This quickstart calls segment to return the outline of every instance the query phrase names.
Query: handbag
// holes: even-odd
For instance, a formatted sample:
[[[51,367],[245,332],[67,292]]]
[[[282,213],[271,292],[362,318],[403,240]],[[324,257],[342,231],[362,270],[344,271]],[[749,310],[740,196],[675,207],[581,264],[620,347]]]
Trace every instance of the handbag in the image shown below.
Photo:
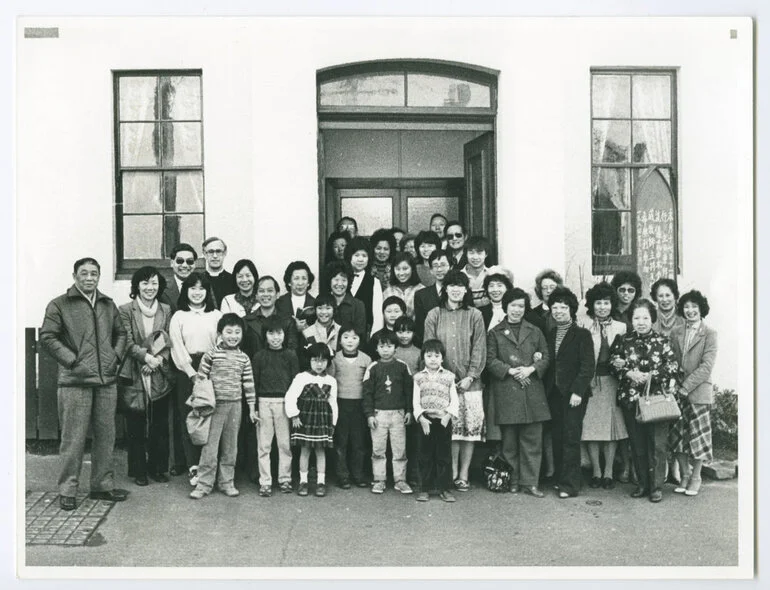
[[[681,415],[681,411],[674,395],[664,390],[660,393],[650,394],[651,378],[647,380],[644,394],[638,400],[636,412],[636,421],[640,423],[654,423],[677,420]]]
[[[487,489],[494,492],[506,492],[510,489],[511,473],[510,467],[506,461],[498,455],[490,455],[485,462],[483,467],[485,475]]]
[[[174,385],[174,378],[170,369],[168,361],[164,359],[162,365],[159,370],[154,373],[149,381],[150,387],[145,386],[147,396],[152,402],[161,399],[170,393]],[[163,330],[157,330],[149,335],[145,340],[142,347],[147,348],[149,355],[156,356],[161,352],[170,348],[170,339],[168,334]]]

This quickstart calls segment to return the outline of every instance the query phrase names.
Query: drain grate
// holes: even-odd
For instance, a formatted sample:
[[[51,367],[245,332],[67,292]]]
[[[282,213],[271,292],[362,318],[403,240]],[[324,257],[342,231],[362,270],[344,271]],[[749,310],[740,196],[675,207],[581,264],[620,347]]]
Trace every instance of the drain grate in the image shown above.
[[[89,499],[84,493],[77,497],[78,507],[72,511],[60,510],[57,492],[37,492],[26,494],[26,523],[25,528],[27,545],[52,545],[81,546],[86,544],[115,503]]]

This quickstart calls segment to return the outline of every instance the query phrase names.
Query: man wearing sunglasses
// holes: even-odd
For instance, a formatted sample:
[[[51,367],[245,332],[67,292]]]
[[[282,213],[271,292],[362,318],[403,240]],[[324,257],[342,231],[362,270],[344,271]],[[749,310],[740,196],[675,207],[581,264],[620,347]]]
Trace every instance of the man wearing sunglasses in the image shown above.
[[[171,307],[172,315],[177,309],[177,304],[181,289],[182,282],[195,270],[195,265],[197,258],[197,254],[195,250],[191,245],[184,243],[180,243],[173,248],[170,255],[170,264],[173,274],[172,280],[168,281],[166,287],[159,300],[167,304]]]

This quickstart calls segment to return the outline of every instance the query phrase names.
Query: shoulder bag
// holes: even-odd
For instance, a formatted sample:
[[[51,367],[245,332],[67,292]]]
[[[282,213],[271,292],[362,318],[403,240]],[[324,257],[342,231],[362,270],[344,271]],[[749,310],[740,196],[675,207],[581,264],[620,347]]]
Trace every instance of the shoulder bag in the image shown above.
[[[644,393],[638,400],[636,414],[636,421],[640,423],[653,423],[677,420],[681,415],[681,411],[674,395],[664,390],[660,393],[650,394],[651,380],[651,376],[647,381]]]

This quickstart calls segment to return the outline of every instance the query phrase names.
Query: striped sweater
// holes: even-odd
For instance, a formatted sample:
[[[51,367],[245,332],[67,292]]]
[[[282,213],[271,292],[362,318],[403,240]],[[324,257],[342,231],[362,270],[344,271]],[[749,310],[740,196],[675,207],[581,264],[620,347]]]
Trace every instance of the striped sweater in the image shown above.
[[[203,355],[199,368],[198,374],[211,380],[213,385],[216,401],[223,402],[240,401],[244,395],[248,404],[254,404],[256,400],[255,387],[251,363],[247,355],[238,349],[223,348],[220,344]]]

